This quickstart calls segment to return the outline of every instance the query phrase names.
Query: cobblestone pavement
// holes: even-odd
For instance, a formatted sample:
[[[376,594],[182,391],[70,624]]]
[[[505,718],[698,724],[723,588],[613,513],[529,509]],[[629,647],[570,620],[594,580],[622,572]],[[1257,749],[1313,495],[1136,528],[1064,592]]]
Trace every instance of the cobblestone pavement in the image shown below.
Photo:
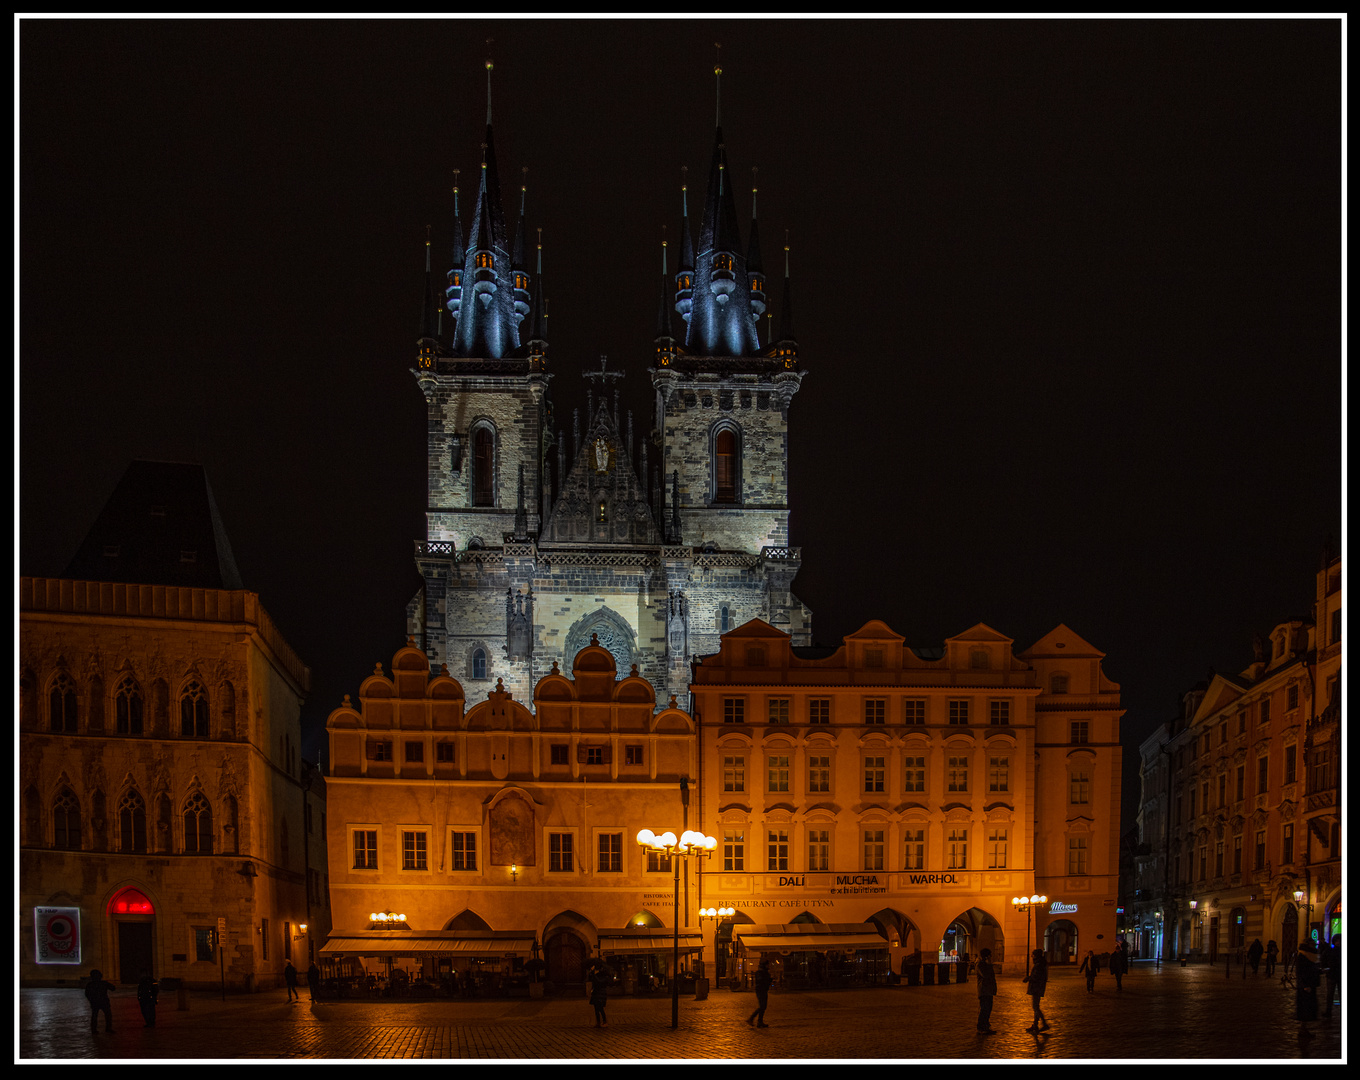
[[[78,989],[28,989],[20,991],[16,1059],[385,1059],[398,1058],[577,1059],[1051,1059],[1140,1060],[1308,1058],[1344,1062],[1345,1038],[1339,1004],[1330,1019],[1311,1024],[1316,1037],[1300,1042],[1293,1016],[1293,991],[1263,977],[1225,977],[1223,968],[1136,965],[1119,992],[1109,974],[1099,976],[1094,994],[1087,994],[1084,979],[1065,969],[1052,974],[1043,1005],[1052,1029],[1038,1037],[1025,1031],[1032,1017],[1024,987],[1014,975],[1004,972],[991,1021],[997,1035],[976,1034],[976,984],[817,992],[772,993],[764,1031],[743,1022],[754,1006],[753,994],[715,990],[705,1002],[681,997],[679,1029],[670,1028],[671,999],[614,997],[608,1004],[609,1028],[595,1030],[592,1010],[584,998],[404,1003],[287,1003],[282,992],[235,997],[193,992],[186,1011],[176,1008],[176,993],[163,994],[155,1028],[145,1028],[132,991],[113,994],[115,1032],[90,1034],[87,1003]]]

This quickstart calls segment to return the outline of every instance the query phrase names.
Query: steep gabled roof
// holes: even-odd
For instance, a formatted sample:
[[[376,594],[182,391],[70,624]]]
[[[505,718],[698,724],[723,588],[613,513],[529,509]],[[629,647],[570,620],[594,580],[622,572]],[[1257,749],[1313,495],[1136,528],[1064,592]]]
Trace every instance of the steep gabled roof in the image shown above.
[[[1065,625],[1061,623],[1037,641],[1027,649],[1017,654],[1024,659],[1039,656],[1056,656],[1067,657],[1078,656],[1088,658],[1104,658],[1105,654],[1087,642]]]

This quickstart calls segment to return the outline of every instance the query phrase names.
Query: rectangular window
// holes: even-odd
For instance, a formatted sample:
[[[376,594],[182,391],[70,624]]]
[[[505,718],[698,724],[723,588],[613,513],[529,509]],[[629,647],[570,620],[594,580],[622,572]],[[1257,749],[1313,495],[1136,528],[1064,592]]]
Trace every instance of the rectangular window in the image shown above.
[[[1291,711],[1298,708],[1299,702],[1299,687],[1296,685],[1292,685],[1287,688],[1287,711]]]
[[[968,758],[964,756],[956,756],[947,758],[947,790],[952,793],[968,792]]]
[[[1196,815],[1196,789],[1192,784],[1189,788],[1189,815],[1192,820]]]
[[[1258,759],[1258,772],[1256,793],[1259,795],[1264,794],[1268,791],[1268,768],[1269,760],[1267,756],[1263,756]]]
[[[740,872],[744,870],[744,830],[724,830],[724,870],[731,872]]]
[[[1227,774],[1221,774],[1218,778],[1218,807],[1221,808],[1226,804],[1227,780]]]
[[[608,833],[598,835],[598,871],[602,873],[622,873],[622,851],[623,833]]]
[[[1246,732],[1247,724],[1247,711],[1244,709],[1238,712],[1237,721],[1237,734],[1241,735]]]
[[[407,870],[428,870],[427,853],[427,834],[422,831],[404,831],[402,835],[402,869]]]
[[[949,700],[949,725],[967,725],[969,721],[969,702],[965,700]]]
[[[808,834],[808,871],[829,871],[829,830],[810,830]]]
[[[1198,880],[1203,881],[1207,880],[1208,876],[1207,867],[1207,845],[1199,847],[1199,876]]]
[[[864,843],[864,861],[863,870],[868,871],[884,871],[884,830],[865,830],[863,835]]]
[[[925,709],[926,703],[924,699],[906,698],[904,702],[904,722],[909,725],[925,725]]]
[[[588,765],[600,765],[605,764],[605,755],[603,747],[585,747],[584,763]]]
[[[904,869],[909,870],[924,870],[925,828],[904,829],[905,845],[905,860]]]
[[[744,708],[745,702],[744,698],[723,698],[724,710],[724,723],[744,723]]]
[[[809,702],[809,724],[828,724],[830,719],[830,698],[811,698]]]
[[[830,793],[830,758],[826,756],[814,756],[808,758],[808,791],[814,793]]]
[[[744,792],[745,770],[745,756],[727,756],[723,758],[724,766],[724,792]]]
[[[436,744],[437,757],[436,759],[438,763],[453,763],[455,760],[455,743],[444,741]]]
[[[1330,642],[1333,644],[1340,642],[1342,634],[1342,611],[1339,607],[1331,613],[1331,631]]]
[[[1314,793],[1328,790],[1332,787],[1331,764],[1330,748],[1326,746],[1315,746],[1312,752],[1310,793]]]
[[[640,766],[644,764],[644,747],[640,745],[627,745],[625,748],[625,765]]]
[[[269,954],[270,931],[268,918],[261,918],[261,945],[262,959],[268,960]]]
[[[1226,720],[1220,723],[1220,746],[1226,745],[1229,737],[1228,732],[1228,724]]]
[[[354,869],[378,869],[377,830],[356,830],[352,833],[354,841]]]
[[[659,852],[655,850],[647,850],[647,873],[670,873],[672,869],[672,856],[664,852]]]
[[[886,717],[886,700],[879,698],[865,699],[864,706],[864,724],[869,725],[881,725],[885,723]]]
[[[1008,830],[1003,828],[991,828],[988,832],[988,868],[994,870],[1003,870],[1007,868]]]
[[[990,757],[989,762],[989,792],[1004,793],[1009,791],[1009,757]]]
[[[1262,829],[1257,831],[1255,835],[1255,854],[1254,869],[1259,870],[1264,869],[1266,858],[1266,831]]]
[[[966,828],[950,828],[947,844],[947,870],[967,870],[967,847],[968,833]]]
[[[872,668],[878,669],[884,667],[884,651],[880,648],[866,648],[865,653],[865,667]]]
[[[1296,745],[1288,745],[1285,748],[1284,784],[1291,784],[1297,781],[1297,749]]]
[[[992,700],[989,704],[989,716],[990,724],[994,726],[1010,725],[1011,702],[1003,700]]]
[[[477,836],[475,832],[455,831],[451,833],[451,869],[455,871],[477,871]]]
[[[1070,804],[1075,805],[1088,805],[1090,801],[1090,780],[1085,768],[1073,768],[1070,774]]]
[[[1051,676],[1050,686],[1052,694],[1065,694],[1068,692],[1069,680],[1068,676],[1064,674],[1055,674]]]
[[[384,762],[393,760],[392,745],[391,741],[369,740],[367,744],[369,760]]]
[[[552,833],[549,837],[549,872],[574,872],[574,854],[573,835],[569,833]]]
[[[1224,842],[1217,839],[1215,847],[1215,877],[1222,877],[1224,872]]]
[[[1259,720],[1261,724],[1265,724],[1269,723],[1271,715],[1271,711],[1270,707],[1271,703],[1269,698],[1263,698],[1260,704]]]
[[[790,720],[790,698],[769,698],[768,703],[768,724],[788,724]]]
[[[555,765],[566,765],[570,764],[569,746],[564,744],[554,744],[550,746],[550,764]]]
[[[216,955],[214,946],[216,929],[206,927],[194,927],[195,943],[195,961],[201,961],[216,962]]]
[[[423,742],[413,741],[406,741],[404,745],[404,760],[409,763],[417,763],[425,761],[423,753],[424,747]]]
[[[1089,722],[1084,720],[1070,722],[1070,742],[1073,744],[1085,744],[1089,742]]]
[[[1233,841],[1233,855],[1232,874],[1239,875],[1242,871],[1242,859],[1243,849],[1242,836],[1239,834],[1234,836]]]
[[[768,858],[767,869],[772,872],[781,872],[789,870],[788,859],[788,835],[787,830],[769,830],[768,835],[768,845],[767,852]]]
[[[1087,839],[1083,837],[1070,837],[1068,845],[1069,856],[1068,861],[1068,876],[1084,876],[1088,874],[1088,856]]]
[[[1293,823],[1287,823],[1283,825],[1282,836],[1281,861],[1282,865],[1291,865],[1294,860],[1294,828]]]
[[[1238,765],[1235,771],[1235,801],[1240,802],[1244,800],[1245,796],[1245,765]]]
[[[925,758],[918,756],[904,758],[904,769],[905,791],[910,792],[923,793],[925,789]]]
[[[789,788],[789,756],[778,755],[767,757],[767,764],[768,792],[787,792]]]
[[[864,757],[864,791],[870,793],[882,793],[885,789],[885,757]]]

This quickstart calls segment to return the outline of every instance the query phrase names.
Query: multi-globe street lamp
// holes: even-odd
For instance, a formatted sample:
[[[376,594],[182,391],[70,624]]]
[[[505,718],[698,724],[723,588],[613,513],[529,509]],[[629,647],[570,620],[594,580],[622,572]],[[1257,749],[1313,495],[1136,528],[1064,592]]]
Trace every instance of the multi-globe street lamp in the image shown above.
[[[1027,934],[1025,955],[1026,975],[1030,972],[1032,909],[1038,905],[1048,903],[1048,897],[1036,894],[1028,897],[1013,897],[1011,902],[1015,910],[1026,915]]]
[[[678,1028],[679,996],[679,906],[680,892],[679,859],[711,857],[717,845],[717,839],[695,831],[686,831],[677,839],[675,833],[668,831],[658,836],[649,829],[643,829],[637,835],[637,843],[644,849],[671,858],[674,872],[673,960],[671,973],[672,995],[672,1029]]]

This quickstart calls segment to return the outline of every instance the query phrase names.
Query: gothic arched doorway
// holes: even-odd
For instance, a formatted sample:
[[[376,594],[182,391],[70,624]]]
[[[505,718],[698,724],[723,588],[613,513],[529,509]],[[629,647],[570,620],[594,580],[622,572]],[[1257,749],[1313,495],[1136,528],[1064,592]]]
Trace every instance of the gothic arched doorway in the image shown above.
[[[578,986],[584,983],[590,946],[571,929],[560,928],[551,932],[545,942],[544,951],[547,978],[558,988],[565,986]]]
[[[1063,964],[1074,963],[1077,952],[1078,935],[1076,924],[1066,919],[1049,923],[1045,931],[1045,953],[1050,964]]]
[[[636,637],[630,625],[619,615],[605,606],[578,620],[567,633],[562,667],[564,671],[571,671],[574,666],[576,655],[584,648],[592,644],[592,635],[596,643],[610,652],[615,662],[616,678],[625,677],[637,660]]]

